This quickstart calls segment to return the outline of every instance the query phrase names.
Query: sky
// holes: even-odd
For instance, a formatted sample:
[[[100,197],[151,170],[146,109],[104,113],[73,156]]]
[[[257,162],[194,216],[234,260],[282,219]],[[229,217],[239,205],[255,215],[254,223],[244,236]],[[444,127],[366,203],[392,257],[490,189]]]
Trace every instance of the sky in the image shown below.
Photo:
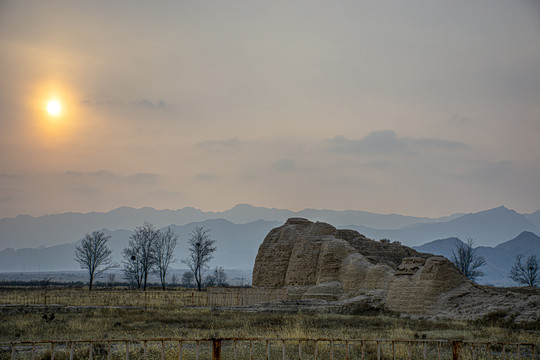
[[[526,214],[540,209],[540,4],[537,0],[369,1],[327,0],[223,1],[29,1],[0,0],[0,217],[75,212],[106,211],[122,206],[176,209],[191,206],[208,211],[222,211],[241,203],[294,210],[308,208],[367,211],[432,217],[483,210],[503,205]],[[56,117],[45,110],[51,98],[62,104]]]

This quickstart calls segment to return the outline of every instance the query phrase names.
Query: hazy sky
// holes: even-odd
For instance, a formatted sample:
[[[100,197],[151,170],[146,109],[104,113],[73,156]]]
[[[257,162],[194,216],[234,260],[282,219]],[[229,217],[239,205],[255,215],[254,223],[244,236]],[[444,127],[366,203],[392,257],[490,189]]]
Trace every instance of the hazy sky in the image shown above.
[[[427,216],[476,211],[503,205],[525,213],[540,209],[540,3],[536,0],[368,1],[252,1],[0,1],[0,217],[75,211],[107,211],[120,206],[173,208],[192,206],[206,210],[223,210],[240,203],[297,210],[307,208],[348,209]],[[45,109],[48,99],[57,98],[63,106],[60,116],[50,116]]]

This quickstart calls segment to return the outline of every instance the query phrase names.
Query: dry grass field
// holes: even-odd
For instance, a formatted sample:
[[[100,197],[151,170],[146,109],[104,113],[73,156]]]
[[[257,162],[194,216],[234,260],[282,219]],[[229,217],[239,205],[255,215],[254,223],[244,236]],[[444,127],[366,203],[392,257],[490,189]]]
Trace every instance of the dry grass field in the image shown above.
[[[221,309],[204,306],[160,306],[157,302],[146,307],[124,306],[88,306],[83,302],[79,304],[74,303],[70,305],[0,305],[0,342],[54,340],[77,340],[96,339],[100,340],[178,338],[198,339],[221,338],[269,338],[274,339],[289,338],[377,339],[440,339],[485,342],[512,342],[540,344],[540,324],[530,324],[523,326],[505,323],[496,318],[486,319],[480,322],[415,320],[400,317],[390,313],[346,315],[333,314],[273,313],[260,313]],[[72,300],[80,297],[81,290],[70,295]],[[114,291],[101,294],[113,297]],[[121,291],[116,291],[116,296],[122,298]],[[159,344],[154,344],[156,353]]]
[[[496,342],[500,341],[540,343],[540,331],[510,327],[494,322],[471,323],[454,321],[444,321],[438,322],[406,319],[384,314],[359,315],[255,313],[215,310],[209,308],[185,307],[176,309],[142,308],[90,308],[74,307],[62,308],[39,307],[35,308],[3,307],[0,317],[0,342],[53,339],[63,340],[92,339],[167,338],[175,337],[186,338],[237,337],[317,338],[412,339],[416,337],[431,339],[459,339]],[[49,320],[53,312],[54,318]]]

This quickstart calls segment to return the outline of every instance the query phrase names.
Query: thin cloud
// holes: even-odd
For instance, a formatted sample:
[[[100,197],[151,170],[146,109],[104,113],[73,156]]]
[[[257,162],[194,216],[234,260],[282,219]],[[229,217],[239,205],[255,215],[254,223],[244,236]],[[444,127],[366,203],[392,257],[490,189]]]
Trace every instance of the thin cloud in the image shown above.
[[[226,149],[230,149],[237,148],[240,143],[237,137],[224,140],[212,140],[200,142],[196,144],[196,146],[205,150],[213,152],[218,152]]]
[[[147,197],[152,198],[173,199],[181,200],[186,198],[186,196],[183,192],[177,191],[157,190],[153,191],[152,191],[147,194]]]
[[[81,100],[81,104],[92,107],[117,107],[123,104],[119,102],[111,100],[104,100],[88,99],[85,99]]]
[[[460,124],[460,125],[464,124],[468,124],[473,122],[473,120],[471,117],[458,114],[454,114],[449,118],[449,122],[456,124]]]
[[[327,141],[329,145],[328,150],[332,152],[351,153],[359,153],[400,154],[411,154],[422,149],[430,148],[451,149],[466,149],[467,145],[461,142],[447,140],[436,138],[424,138],[398,137],[395,131],[389,130],[381,130],[370,133],[362,139],[349,139],[341,135]]]
[[[205,182],[212,182],[216,180],[217,180],[217,176],[215,174],[203,172],[204,173],[200,173],[195,176],[195,180]]]
[[[0,196],[0,203],[10,203],[15,201],[16,199],[16,197],[12,195],[3,195],[5,196]]]
[[[110,171],[102,170],[98,170],[100,171],[88,172],[69,171],[58,173],[45,174],[44,176],[53,179],[58,179],[58,181],[68,182],[75,181],[82,184],[89,182],[106,182],[110,184],[114,183],[119,184],[124,184],[144,186],[151,186],[155,185],[159,182],[161,175],[153,173],[137,173],[126,175],[117,174]]]
[[[137,173],[126,177],[126,179],[130,182],[134,184],[143,185],[154,185],[158,183],[160,176],[160,175],[152,173]]]
[[[394,163],[393,161],[387,160],[376,160],[368,162],[362,164],[364,167],[372,169],[386,169],[391,167]]]
[[[57,174],[61,176],[64,175],[67,177],[74,177],[78,178],[87,177],[97,178],[112,179],[117,177],[119,176],[109,171],[102,170],[98,170],[100,171],[89,172],[67,171],[60,173]]]
[[[131,103],[133,105],[143,107],[150,109],[162,109],[166,108],[167,105],[166,105],[165,101],[161,100],[157,101],[154,102],[146,99],[140,99],[142,100],[135,101]]]
[[[512,161],[508,160],[504,160],[500,161],[492,162],[481,160],[476,160],[469,162],[470,168],[458,175],[458,177],[466,180],[475,181],[491,181],[504,178],[514,173],[514,165]]]
[[[81,195],[89,195],[98,194],[100,193],[99,189],[93,186],[91,186],[87,184],[76,184],[78,185],[71,186],[69,189],[71,192],[80,194]]]
[[[126,101],[107,99],[85,99],[81,100],[81,104],[91,107],[112,108],[143,108],[151,110],[158,110],[165,109],[168,107],[167,103],[163,100],[158,100],[154,101],[144,98],[136,100]]]
[[[280,159],[272,163],[271,166],[272,168],[281,172],[285,172],[292,171],[297,169],[297,167],[295,163],[292,159],[286,158],[284,159]]]
[[[417,145],[421,147],[431,147],[445,149],[466,149],[467,147],[466,143],[455,141],[451,141],[442,139],[434,138],[420,138],[418,139],[406,138],[410,140],[412,146]]]

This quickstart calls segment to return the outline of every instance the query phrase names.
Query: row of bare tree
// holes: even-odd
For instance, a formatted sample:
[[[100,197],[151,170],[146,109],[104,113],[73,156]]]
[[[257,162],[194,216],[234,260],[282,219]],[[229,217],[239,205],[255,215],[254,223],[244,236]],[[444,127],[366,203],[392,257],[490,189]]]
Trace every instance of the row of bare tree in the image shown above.
[[[171,264],[175,262],[174,251],[178,242],[178,236],[170,226],[161,231],[152,224],[146,221],[142,226],[136,228],[134,232],[130,237],[128,245],[123,251],[122,271],[125,279],[129,282],[135,284],[138,289],[146,290],[148,283],[148,277],[152,272],[158,276],[163,290],[166,286],[166,276]],[[117,268],[121,265],[113,263],[112,252],[106,244],[112,238],[99,231],[95,231],[90,234],[86,234],[81,243],[75,250],[74,259],[80,264],[81,268],[87,270],[89,274],[89,289],[91,290],[95,279],[111,268]],[[188,266],[191,276],[187,276],[194,280],[199,291],[203,284],[203,275],[208,268],[208,264],[216,250],[215,240],[211,239],[209,230],[202,227],[196,227],[188,239],[188,257],[181,261]],[[216,268],[215,275],[206,277],[206,282],[223,284],[226,276],[222,268]]]

